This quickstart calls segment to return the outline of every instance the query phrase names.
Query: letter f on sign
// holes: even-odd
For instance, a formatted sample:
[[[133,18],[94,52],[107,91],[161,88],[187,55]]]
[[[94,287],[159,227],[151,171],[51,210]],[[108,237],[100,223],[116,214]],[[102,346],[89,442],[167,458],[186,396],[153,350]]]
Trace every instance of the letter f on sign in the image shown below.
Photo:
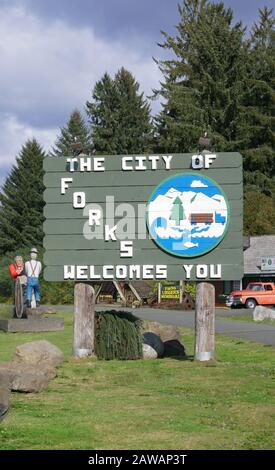
[[[73,182],[73,178],[61,178],[61,193],[63,196],[66,192],[66,188],[67,190],[69,186],[68,183],[72,183]]]

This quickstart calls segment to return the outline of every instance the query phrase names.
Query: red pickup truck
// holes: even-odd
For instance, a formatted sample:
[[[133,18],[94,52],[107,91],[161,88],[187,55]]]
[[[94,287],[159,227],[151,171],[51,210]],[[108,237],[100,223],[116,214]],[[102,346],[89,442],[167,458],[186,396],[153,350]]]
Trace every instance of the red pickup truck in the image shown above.
[[[247,288],[243,290],[234,291],[227,297],[226,305],[233,308],[236,307],[241,306],[252,309],[257,305],[275,305],[275,284],[271,282],[252,282],[248,284]]]

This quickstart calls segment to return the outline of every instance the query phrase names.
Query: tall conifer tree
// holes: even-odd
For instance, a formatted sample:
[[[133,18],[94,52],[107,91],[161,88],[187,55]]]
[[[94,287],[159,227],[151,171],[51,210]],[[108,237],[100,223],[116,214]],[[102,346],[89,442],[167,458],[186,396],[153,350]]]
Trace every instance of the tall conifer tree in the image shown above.
[[[122,67],[117,73],[113,80],[106,72],[101,80],[96,83],[92,95],[92,100],[87,102],[87,113],[90,120],[93,144],[97,154],[123,154],[142,153],[148,149],[150,139],[152,130],[149,105],[142,93],[139,93],[139,85],[131,73]]]
[[[34,139],[26,142],[16,159],[16,163],[12,168],[10,175],[8,176],[0,194],[0,254],[35,245],[42,245],[43,235],[43,192],[44,188],[43,183],[43,161],[45,154],[38,142]]]
[[[259,22],[254,24],[249,44],[249,54],[247,64],[248,76],[245,93],[243,98],[242,109],[239,118],[239,134],[242,141],[241,150],[244,156],[245,181],[247,188],[260,190],[267,195],[275,197],[275,32],[274,28],[275,24],[275,19],[271,9],[265,8],[259,11],[260,15]]]
[[[78,110],[74,110],[71,114],[68,123],[61,129],[60,134],[56,141],[55,145],[50,155],[59,157],[60,156],[72,155],[73,151],[72,145],[76,142],[81,143],[83,148],[83,152],[87,154],[91,153],[91,148],[92,150],[90,135],[87,127],[83,118]]]
[[[236,141],[237,137],[236,128],[240,97],[242,93],[245,69],[244,65],[246,52],[243,40],[245,30],[241,23],[233,24],[233,13],[230,8],[226,8],[222,2],[214,3],[204,0],[184,0],[182,6],[179,6],[180,21],[177,27],[177,35],[174,37],[164,33],[164,43],[160,46],[174,53],[171,59],[158,62],[164,76],[164,80],[160,91],[154,92],[164,98],[163,108],[156,120],[157,147],[158,151],[168,151],[172,152],[191,151],[196,149],[199,136],[206,130],[210,133],[218,150],[234,150],[237,145]]]

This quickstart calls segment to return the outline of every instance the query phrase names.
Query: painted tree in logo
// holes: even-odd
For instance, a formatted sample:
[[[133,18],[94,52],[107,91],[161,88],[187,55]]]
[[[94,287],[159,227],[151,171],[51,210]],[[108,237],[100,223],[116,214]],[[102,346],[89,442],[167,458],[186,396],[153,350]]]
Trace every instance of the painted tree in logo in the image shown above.
[[[182,203],[181,199],[177,196],[174,202],[173,203],[172,212],[171,210],[170,220],[175,220],[176,224],[176,225],[180,225],[180,223],[181,221],[186,219],[185,212]]]

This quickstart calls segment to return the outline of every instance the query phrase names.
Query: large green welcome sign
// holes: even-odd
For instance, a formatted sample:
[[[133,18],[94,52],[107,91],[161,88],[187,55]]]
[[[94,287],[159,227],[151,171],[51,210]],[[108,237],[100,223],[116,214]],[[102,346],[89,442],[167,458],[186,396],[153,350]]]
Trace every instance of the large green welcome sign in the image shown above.
[[[117,156],[89,156],[46,158],[44,162],[45,206],[44,240],[45,256],[45,279],[51,281],[71,280],[82,281],[127,280],[219,280],[242,279],[243,273],[242,228],[243,195],[242,176],[242,156],[238,153],[204,153],[200,155],[186,154]]]

